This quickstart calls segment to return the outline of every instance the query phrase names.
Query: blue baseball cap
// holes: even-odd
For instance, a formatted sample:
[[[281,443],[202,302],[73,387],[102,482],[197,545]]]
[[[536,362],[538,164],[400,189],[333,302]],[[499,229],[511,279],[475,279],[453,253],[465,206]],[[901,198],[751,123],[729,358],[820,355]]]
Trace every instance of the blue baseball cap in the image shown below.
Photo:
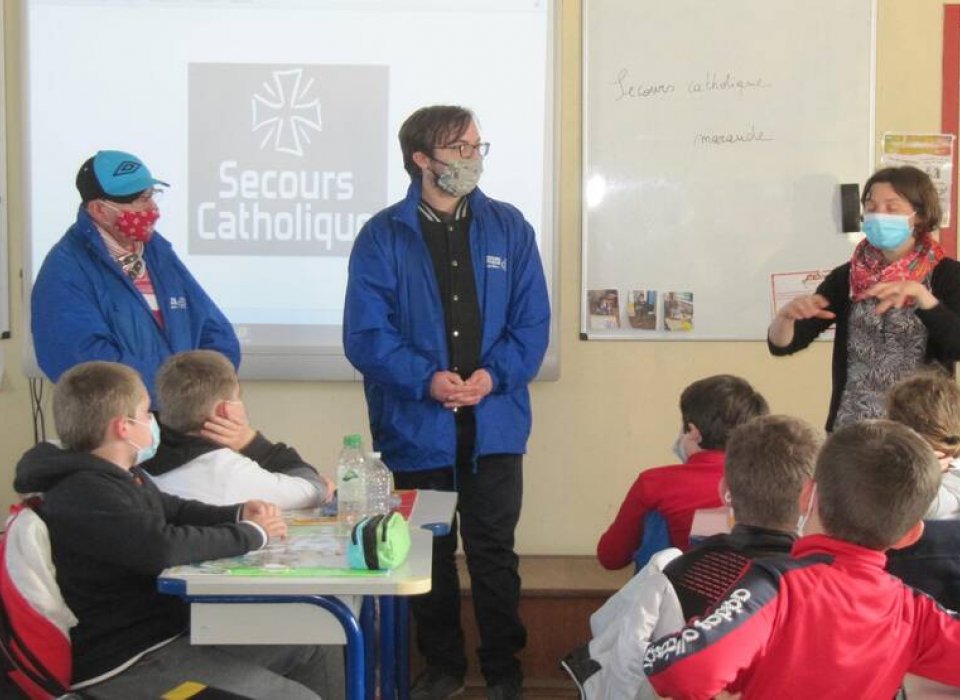
[[[157,185],[168,186],[170,184],[154,178],[144,163],[138,157],[126,152],[125,151],[99,151],[82,165],[77,175],[76,185],[84,203],[96,199],[106,199],[119,202],[129,202],[134,200],[144,191]]]

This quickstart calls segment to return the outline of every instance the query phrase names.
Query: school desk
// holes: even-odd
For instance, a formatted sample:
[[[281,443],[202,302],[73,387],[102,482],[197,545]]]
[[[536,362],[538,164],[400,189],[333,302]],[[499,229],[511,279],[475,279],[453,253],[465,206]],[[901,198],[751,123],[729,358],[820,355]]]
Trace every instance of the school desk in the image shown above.
[[[404,564],[390,572],[366,574],[324,571],[301,575],[294,569],[289,572],[266,570],[236,574],[203,569],[205,565],[167,569],[157,580],[160,592],[177,595],[191,603],[191,643],[204,644],[257,643],[262,644],[347,644],[347,697],[356,700],[372,696],[371,673],[375,659],[372,630],[372,599],[377,596],[380,606],[381,697],[408,697],[407,605],[395,605],[395,601],[404,601],[407,596],[425,593],[431,589],[432,535],[449,528],[456,502],[456,493],[420,491],[412,498],[406,495],[402,510],[413,500],[409,520],[411,524],[411,550]],[[291,537],[319,524],[300,514],[291,517]],[[361,595],[365,600],[360,625],[357,600]],[[308,559],[311,552],[301,552]]]

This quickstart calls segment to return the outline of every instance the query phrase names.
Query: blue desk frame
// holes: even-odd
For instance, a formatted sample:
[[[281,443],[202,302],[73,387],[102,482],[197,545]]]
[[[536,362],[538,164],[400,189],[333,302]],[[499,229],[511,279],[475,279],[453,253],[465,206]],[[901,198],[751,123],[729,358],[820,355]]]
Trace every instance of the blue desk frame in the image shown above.
[[[409,674],[409,602],[406,597],[381,596],[380,599],[381,649],[387,648],[382,641],[387,627],[395,642],[395,654],[381,660],[380,668],[381,678],[381,698],[392,698],[391,688],[395,689],[397,700],[409,700],[410,679]],[[420,527],[431,532],[436,537],[449,534],[453,515],[451,510],[451,518],[446,522],[421,523]],[[369,687],[373,687],[372,672],[368,672]]]
[[[159,579],[158,588],[160,592],[179,596],[188,603],[219,604],[309,604],[317,606],[333,614],[343,628],[346,636],[346,673],[347,697],[353,700],[363,700],[367,698],[366,684],[364,636],[361,626],[348,606],[335,596],[313,595],[191,595],[186,592],[186,581],[171,579]]]
[[[380,690],[382,699],[409,700],[409,604],[405,595],[363,595],[359,621],[347,605],[334,594],[189,594],[186,580],[161,576],[158,580],[158,590],[163,593],[179,596],[188,603],[217,604],[284,604],[297,603],[314,605],[330,612],[344,629],[347,645],[346,665],[347,697],[351,700],[373,700],[375,684],[376,655],[374,647],[376,607],[379,607],[380,641]],[[434,499],[431,510],[418,516],[416,505],[410,519],[411,526],[430,531],[434,537],[449,533],[456,504],[456,492],[421,491],[419,495],[426,499]],[[438,507],[444,517],[449,516],[446,522],[422,522],[428,517],[437,517]]]

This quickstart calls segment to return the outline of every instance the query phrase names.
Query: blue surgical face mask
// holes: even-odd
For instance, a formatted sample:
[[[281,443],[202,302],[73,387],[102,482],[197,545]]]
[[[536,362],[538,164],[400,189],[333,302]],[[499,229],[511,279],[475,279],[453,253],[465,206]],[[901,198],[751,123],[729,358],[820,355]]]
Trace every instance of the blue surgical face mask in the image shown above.
[[[150,413],[149,425],[151,436],[151,443],[146,446],[140,446],[128,439],[128,443],[137,448],[137,453],[135,463],[138,465],[152,458],[156,453],[160,443],[160,431],[159,426],[154,415]],[[143,426],[144,422],[131,417],[127,419]]]
[[[910,215],[868,213],[863,216],[863,230],[869,243],[880,250],[894,250],[900,247],[912,234],[912,228],[909,223]]]
[[[672,450],[681,463],[686,463],[688,458],[687,453],[683,445],[682,440],[685,435],[681,432],[677,437],[672,447]]]

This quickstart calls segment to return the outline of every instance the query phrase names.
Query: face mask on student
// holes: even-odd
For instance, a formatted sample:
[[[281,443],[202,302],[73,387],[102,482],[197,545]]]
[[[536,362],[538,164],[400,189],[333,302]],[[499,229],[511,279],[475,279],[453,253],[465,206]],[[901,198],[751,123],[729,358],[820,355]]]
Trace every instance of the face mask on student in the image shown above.
[[[483,170],[483,161],[480,157],[469,159],[457,159],[447,162],[432,159],[437,163],[439,163],[442,167],[439,173],[434,173],[437,187],[451,196],[460,197],[467,195],[476,188]]]
[[[803,536],[804,529],[812,513],[816,497],[816,483],[813,483],[811,490],[810,499],[805,513],[799,516],[796,529],[797,536]]]
[[[159,426],[154,415],[150,413],[149,426],[151,437],[150,445],[140,446],[131,440],[127,439],[128,443],[138,449],[134,464],[138,465],[154,457],[160,444],[160,431]],[[131,417],[127,420],[144,426],[144,422]]]
[[[688,455],[682,441],[685,434],[681,431],[678,435],[672,447],[673,454],[678,458],[679,462],[685,464],[688,458]]]
[[[108,207],[118,212],[114,223],[118,230],[126,237],[135,241],[147,243],[152,236],[154,226],[160,215],[158,209],[154,208],[142,210],[126,210],[112,206]]]
[[[906,215],[892,214],[866,213],[863,218],[863,230],[869,243],[880,250],[894,250],[900,247],[912,234],[912,228],[909,222],[910,216]]]
[[[735,516],[732,504],[732,495],[730,491],[725,491],[722,497],[724,505],[727,509],[727,526],[729,530],[732,530],[736,523]]]

